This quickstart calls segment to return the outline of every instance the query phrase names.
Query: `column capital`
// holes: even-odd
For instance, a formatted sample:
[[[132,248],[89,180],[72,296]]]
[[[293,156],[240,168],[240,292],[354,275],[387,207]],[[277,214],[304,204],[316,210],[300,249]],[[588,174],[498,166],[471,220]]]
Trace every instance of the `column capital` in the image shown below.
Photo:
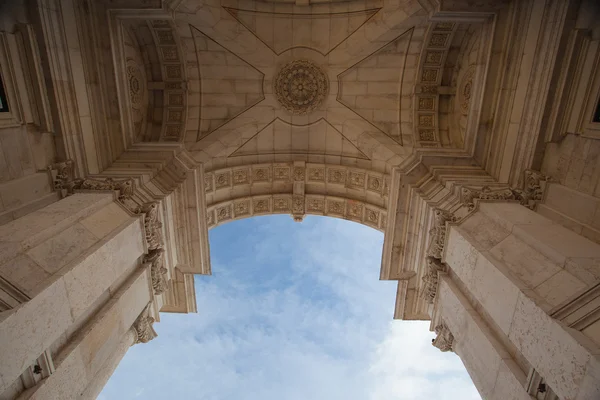
[[[433,304],[435,300],[437,293],[439,278],[439,274],[447,270],[446,266],[439,260],[432,257],[427,257],[427,262],[426,260],[427,268],[426,272],[422,278],[423,285],[420,291],[421,297],[429,304]]]
[[[133,324],[133,328],[135,331],[137,336],[134,344],[142,343],[146,343],[152,340],[158,336],[153,328],[153,324],[155,320],[150,314],[152,303],[148,303],[148,304]]]
[[[544,175],[540,172],[528,169],[524,171],[522,188],[513,188],[508,186],[500,187],[481,186],[477,188],[473,187],[462,187],[460,193],[463,206],[467,207],[469,212],[473,211],[476,207],[476,201],[480,200],[503,201],[517,201],[522,205],[534,211],[537,203],[543,200],[546,184],[551,181],[550,177]]]
[[[168,287],[167,270],[164,266],[164,262],[163,257],[164,249],[160,248],[159,249],[151,250],[144,256],[143,263],[145,266],[150,268],[153,291],[155,295],[159,295],[166,291]]]
[[[433,227],[429,230],[430,238],[430,242],[427,251],[427,256],[432,257],[437,259],[441,259],[444,251],[446,232],[446,222],[454,222],[458,219],[453,213],[437,208],[434,211],[434,216]]]
[[[439,351],[446,352],[453,351],[453,347],[454,337],[445,323],[443,322],[435,327],[436,338],[432,340],[432,345],[441,350]]]

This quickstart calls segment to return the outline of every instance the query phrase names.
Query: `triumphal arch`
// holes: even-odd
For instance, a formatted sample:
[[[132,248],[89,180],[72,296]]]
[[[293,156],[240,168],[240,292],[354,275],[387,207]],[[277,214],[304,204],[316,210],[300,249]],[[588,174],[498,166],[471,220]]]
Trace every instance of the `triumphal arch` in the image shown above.
[[[193,274],[211,274],[207,229],[237,219],[282,212],[301,222],[307,213],[354,220],[385,233],[380,278],[398,282],[395,317],[404,320],[431,320],[435,347],[458,354],[484,399],[599,400],[600,394],[600,7],[595,0],[5,0],[0,8],[0,399],[94,399],[130,346],[151,341],[161,312],[197,313]]]

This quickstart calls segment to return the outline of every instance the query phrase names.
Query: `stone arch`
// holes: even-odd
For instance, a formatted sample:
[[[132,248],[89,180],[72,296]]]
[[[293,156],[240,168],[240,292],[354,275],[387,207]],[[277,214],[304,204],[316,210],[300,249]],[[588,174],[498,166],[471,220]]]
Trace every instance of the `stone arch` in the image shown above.
[[[123,84],[125,91],[123,103],[130,106],[123,112],[133,141],[151,142],[172,142],[183,141],[188,110],[187,103],[187,71],[181,38],[175,28],[174,22],[161,14],[154,13],[143,18],[134,18],[125,15],[118,19],[121,24],[122,32],[120,44],[123,55],[117,67],[123,69],[126,80]]]
[[[295,220],[301,220],[306,214],[328,216],[354,221],[381,231],[385,230],[387,218],[387,208],[389,192],[389,175],[358,168],[338,165],[297,162],[283,163],[253,164],[218,169],[205,174],[205,191],[207,199],[207,225],[209,229],[224,223],[253,216],[276,214],[290,214]]]

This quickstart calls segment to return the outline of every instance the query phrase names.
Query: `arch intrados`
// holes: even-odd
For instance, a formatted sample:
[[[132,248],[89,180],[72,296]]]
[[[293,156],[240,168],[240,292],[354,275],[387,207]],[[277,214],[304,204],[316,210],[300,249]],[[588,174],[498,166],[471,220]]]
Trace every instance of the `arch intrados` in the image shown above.
[[[330,216],[357,222],[381,231],[385,230],[389,187],[389,175],[373,171],[341,165],[308,163],[299,161],[284,163],[250,164],[219,169],[205,173],[205,187],[207,210],[207,225],[209,229],[227,222],[259,215],[289,214],[299,221],[306,215]]]

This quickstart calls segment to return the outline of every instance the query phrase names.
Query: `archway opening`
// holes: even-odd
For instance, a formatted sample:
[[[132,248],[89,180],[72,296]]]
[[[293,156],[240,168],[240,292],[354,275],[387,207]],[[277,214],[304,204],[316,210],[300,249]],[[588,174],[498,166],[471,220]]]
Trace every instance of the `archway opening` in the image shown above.
[[[392,321],[396,282],[378,281],[383,234],[364,225],[343,220],[309,215],[302,223],[296,223],[287,215],[271,215],[233,221],[210,230],[212,276],[195,276],[195,284],[198,314],[163,314],[155,327],[159,337],[145,345],[131,347],[101,394],[100,399],[161,398],[227,399],[357,399],[480,399],[459,358],[452,353],[443,353],[430,345],[434,334],[428,331],[428,322]],[[449,396],[447,387],[454,388]]]

